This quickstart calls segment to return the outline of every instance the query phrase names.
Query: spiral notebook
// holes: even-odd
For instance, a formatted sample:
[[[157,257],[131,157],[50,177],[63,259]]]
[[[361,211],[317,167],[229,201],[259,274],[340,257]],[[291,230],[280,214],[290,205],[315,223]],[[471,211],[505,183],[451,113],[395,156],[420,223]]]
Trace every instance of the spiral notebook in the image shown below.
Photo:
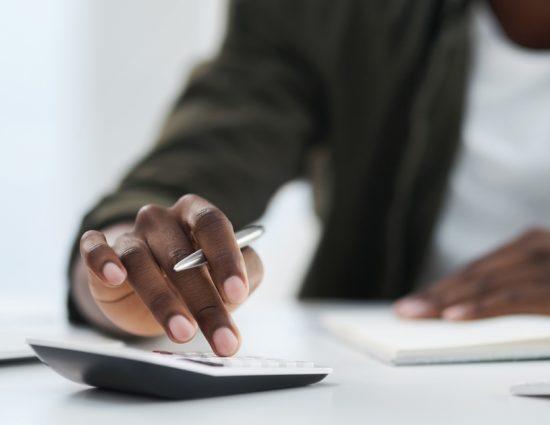
[[[325,329],[352,346],[391,365],[410,365],[521,360],[550,359],[550,316],[520,315],[461,322],[449,322],[441,320],[407,320],[396,317],[389,306],[381,307],[366,307],[351,311],[341,310],[322,315],[322,324]]]

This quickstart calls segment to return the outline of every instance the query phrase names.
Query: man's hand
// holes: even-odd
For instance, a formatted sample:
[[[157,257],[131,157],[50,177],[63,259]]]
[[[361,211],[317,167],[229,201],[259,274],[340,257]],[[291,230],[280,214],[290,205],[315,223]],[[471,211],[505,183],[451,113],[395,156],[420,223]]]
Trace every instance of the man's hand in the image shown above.
[[[260,259],[251,248],[239,249],[231,223],[221,211],[207,201],[195,195],[184,195],[174,206],[167,208],[151,205],[143,207],[137,214],[133,228],[128,232],[118,236],[112,244],[108,244],[105,235],[98,231],[88,231],[81,238],[81,255],[87,268],[89,289],[93,298],[103,313],[116,327],[134,335],[157,335],[164,331],[174,342],[184,342],[192,339],[199,327],[216,353],[225,356],[234,354],[239,347],[240,335],[229,313],[245,300],[261,281],[263,272]],[[177,273],[173,269],[175,264],[199,248],[203,249],[209,265]]]
[[[550,314],[550,231],[535,229],[527,232],[516,240],[473,263],[458,273],[449,276],[427,289],[399,300],[394,305],[394,310],[400,316],[408,318],[441,318],[451,320],[462,320],[477,319],[510,314]]]

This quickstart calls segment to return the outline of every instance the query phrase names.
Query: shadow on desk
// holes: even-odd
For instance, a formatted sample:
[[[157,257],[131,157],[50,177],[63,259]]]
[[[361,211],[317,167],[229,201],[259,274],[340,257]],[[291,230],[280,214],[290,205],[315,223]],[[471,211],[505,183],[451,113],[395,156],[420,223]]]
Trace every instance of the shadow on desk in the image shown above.
[[[148,404],[169,403],[178,402],[179,400],[168,399],[149,397],[137,394],[131,394],[96,388],[86,388],[86,389],[72,393],[68,398],[70,401],[75,403],[82,402],[86,403],[91,402],[125,404],[129,405],[138,404],[141,406]]]
[[[272,390],[219,396],[191,398],[185,399],[171,399],[120,392],[106,389],[94,388],[88,388],[71,394],[68,398],[75,403],[82,402],[86,404],[90,402],[95,403],[114,403],[118,405],[125,404],[129,405],[136,404],[143,406],[147,404],[192,402],[196,402],[202,400],[225,399],[235,399],[252,396],[257,397],[264,396],[270,394],[292,394],[292,397],[299,397],[301,393],[314,391],[319,397],[318,391],[332,391],[333,386],[337,388],[338,384],[324,382],[309,386],[297,388],[278,389]]]

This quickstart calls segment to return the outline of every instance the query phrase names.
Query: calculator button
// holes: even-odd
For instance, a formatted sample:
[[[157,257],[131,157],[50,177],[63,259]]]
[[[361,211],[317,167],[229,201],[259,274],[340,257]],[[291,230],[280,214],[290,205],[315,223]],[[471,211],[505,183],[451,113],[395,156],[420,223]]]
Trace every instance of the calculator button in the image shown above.
[[[263,365],[262,360],[257,358],[249,357],[244,357],[246,358],[242,358],[245,367],[252,367],[261,368]]]
[[[246,359],[241,358],[237,357],[232,357],[234,358],[227,358],[225,359],[226,363],[227,366],[232,367],[246,367],[250,366]]]
[[[171,352],[162,350],[155,350],[152,352],[156,354],[167,355],[172,355],[175,353]]]
[[[262,367],[269,368],[276,368],[280,367],[280,361],[276,359],[262,359]]]
[[[208,359],[193,357],[180,357],[178,360],[188,361],[206,365],[220,367],[225,366],[222,362],[218,361],[215,359]]]
[[[173,353],[181,357],[190,358],[205,358],[216,357],[213,353],[197,352],[177,352]]]

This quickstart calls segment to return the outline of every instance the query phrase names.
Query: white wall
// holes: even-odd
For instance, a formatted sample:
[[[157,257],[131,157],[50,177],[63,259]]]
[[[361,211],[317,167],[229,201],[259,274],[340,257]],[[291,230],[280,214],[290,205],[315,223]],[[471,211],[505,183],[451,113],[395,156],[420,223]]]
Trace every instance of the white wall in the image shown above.
[[[226,2],[219,0],[116,0],[52,0],[40,1],[0,2],[0,137],[1,144],[0,179],[2,237],[0,247],[0,296],[17,300],[44,299],[59,307],[64,293],[66,255],[80,216],[99,195],[112,186],[124,171],[153,141],[164,116],[194,63],[214,53],[224,32]],[[267,276],[257,302],[269,300],[292,293],[303,272],[304,264],[316,240],[318,228],[309,208],[309,188],[304,184],[295,184],[281,193],[278,204],[267,216],[268,235],[258,245],[266,262]]]
[[[91,83],[92,128],[94,153],[89,163],[94,170],[105,167],[120,175],[124,168],[120,164],[130,164],[154,140],[167,110],[183,85],[192,66],[199,61],[215,53],[223,35],[225,23],[226,2],[217,0],[188,1],[174,0],[152,1],[119,0],[115,1],[101,0],[92,3],[93,35],[91,49],[93,60]],[[100,175],[91,173],[94,177],[93,186],[108,187],[112,182],[112,174]]]
[[[88,20],[84,18],[84,6],[70,0],[54,0],[46,2],[24,1],[0,3],[0,191],[1,195],[0,222],[2,226],[0,249],[0,285],[3,299],[7,293],[37,298],[60,292],[62,254],[66,248],[70,231],[74,226],[77,211],[82,207],[80,195],[71,188],[83,152],[81,148],[90,141],[80,131],[89,113],[86,99],[87,69],[86,47],[89,41]]]

